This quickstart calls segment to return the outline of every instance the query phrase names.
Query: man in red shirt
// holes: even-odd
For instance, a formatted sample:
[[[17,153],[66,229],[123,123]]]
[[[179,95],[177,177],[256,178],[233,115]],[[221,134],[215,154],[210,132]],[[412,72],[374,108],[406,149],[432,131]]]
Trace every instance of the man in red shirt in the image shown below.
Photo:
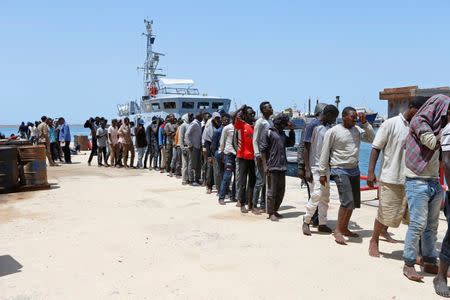
[[[252,210],[253,213],[260,214],[258,209],[252,207],[252,198],[256,180],[253,143],[253,126],[255,119],[255,111],[250,107],[245,105],[239,109],[237,113],[237,117],[235,123],[235,128],[237,136],[237,152],[236,156],[238,161],[239,174],[238,181],[238,185],[240,186],[238,198],[238,205],[240,208],[242,213],[247,213],[248,211],[245,206],[246,202],[248,203],[248,209]]]

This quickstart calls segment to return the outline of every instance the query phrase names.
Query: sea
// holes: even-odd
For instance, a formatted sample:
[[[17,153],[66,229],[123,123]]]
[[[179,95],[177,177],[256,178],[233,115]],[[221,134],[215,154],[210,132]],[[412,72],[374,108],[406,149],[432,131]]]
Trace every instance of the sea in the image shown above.
[[[367,173],[370,153],[372,148],[371,144],[365,143],[361,143],[359,167],[360,167],[361,174],[366,175]],[[69,124],[72,137],[72,142],[75,135],[81,135],[90,136],[90,130],[82,126],[84,125],[71,125]],[[1,133],[8,137],[12,134],[17,134],[18,126],[10,126],[0,125],[0,133]],[[297,176],[297,166],[294,164],[289,164],[288,169],[287,176]],[[379,170],[380,158],[376,167],[376,174],[379,174]],[[297,143],[300,139],[300,135],[297,131],[296,137]],[[361,181],[361,185],[366,185],[365,181]]]

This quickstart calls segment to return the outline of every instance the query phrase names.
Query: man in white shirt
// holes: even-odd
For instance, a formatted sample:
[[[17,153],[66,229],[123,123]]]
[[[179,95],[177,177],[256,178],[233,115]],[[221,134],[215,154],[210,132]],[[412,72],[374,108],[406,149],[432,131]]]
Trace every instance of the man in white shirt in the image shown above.
[[[120,152],[118,141],[118,136],[117,119],[113,119],[112,121],[112,125],[108,128],[108,142],[110,149],[110,165],[113,166],[119,166],[120,164],[118,160],[119,156],[119,150]]]
[[[409,131],[409,123],[414,116],[427,99],[424,97],[417,97],[409,104],[409,108],[405,112],[400,114],[385,121],[381,126],[377,133],[372,145],[372,149],[370,157],[367,182],[368,186],[373,187],[376,181],[375,170],[376,163],[382,150],[382,160],[380,180],[380,199],[377,216],[374,222],[374,229],[369,248],[369,255],[373,257],[379,257],[379,238],[381,234],[389,242],[395,242],[386,231],[388,227],[398,228],[405,214],[407,203],[404,184],[405,184],[405,174],[404,143]]]
[[[318,215],[319,221],[318,232],[331,233],[332,231],[327,225],[327,213],[330,196],[330,187],[328,182],[324,185],[320,184],[319,162],[322,151],[323,140],[326,133],[336,121],[339,112],[336,106],[332,105],[326,105],[320,118],[321,124],[314,128],[308,154],[309,161],[305,162],[305,167],[312,176],[312,180],[310,183],[311,196],[308,201],[306,207],[306,215],[305,213],[302,229],[304,235],[311,236],[310,226],[311,220],[318,207]]]

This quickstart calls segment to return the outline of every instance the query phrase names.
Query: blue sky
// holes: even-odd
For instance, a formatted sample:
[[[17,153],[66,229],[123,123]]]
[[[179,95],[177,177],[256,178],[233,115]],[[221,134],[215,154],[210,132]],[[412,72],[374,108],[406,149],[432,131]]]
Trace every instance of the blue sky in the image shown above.
[[[384,88],[408,85],[418,85],[422,87],[446,86],[450,84],[449,33],[450,32],[449,1],[284,1],[22,1],[0,0],[0,101],[1,107],[0,124],[14,124],[24,120],[37,120],[41,115],[58,116],[63,115],[70,123],[80,123],[89,116],[103,115],[109,118],[115,115],[117,103],[140,97],[142,93],[142,77],[135,69],[144,62],[145,39],[140,35],[144,29],[143,19],[147,17],[155,21],[156,50],[167,54],[160,63],[170,78],[193,78],[198,88],[209,95],[224,96],[235,99],[238,104],[246,103],[255,106],[263,99],[271,100],[276,110],[295,105],[304,110],[308,96],[326,102],[334,101],[335,95],[340,95],[344,105],[367,106],[385,115],[387,103],[378,99],[378,92]]]

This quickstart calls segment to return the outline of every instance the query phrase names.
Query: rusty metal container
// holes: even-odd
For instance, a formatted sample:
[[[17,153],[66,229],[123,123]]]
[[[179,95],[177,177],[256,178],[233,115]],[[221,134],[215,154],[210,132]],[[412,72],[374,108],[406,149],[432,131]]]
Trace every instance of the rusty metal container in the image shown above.
[[[13,190],[17,188],[19,184],[18,178],[19,174],[17,160],[17,147],[12,147],[2,146],[0,149],[0,193],[7,192]]]
[[[36,146],[24,146],[18,147],[19,157],[19,162],[21,166],[20,175],[20,184],[27,186],[33,186],[48,185],[47,179],[46,156],[46,149],[45,145],[38,145]]]

